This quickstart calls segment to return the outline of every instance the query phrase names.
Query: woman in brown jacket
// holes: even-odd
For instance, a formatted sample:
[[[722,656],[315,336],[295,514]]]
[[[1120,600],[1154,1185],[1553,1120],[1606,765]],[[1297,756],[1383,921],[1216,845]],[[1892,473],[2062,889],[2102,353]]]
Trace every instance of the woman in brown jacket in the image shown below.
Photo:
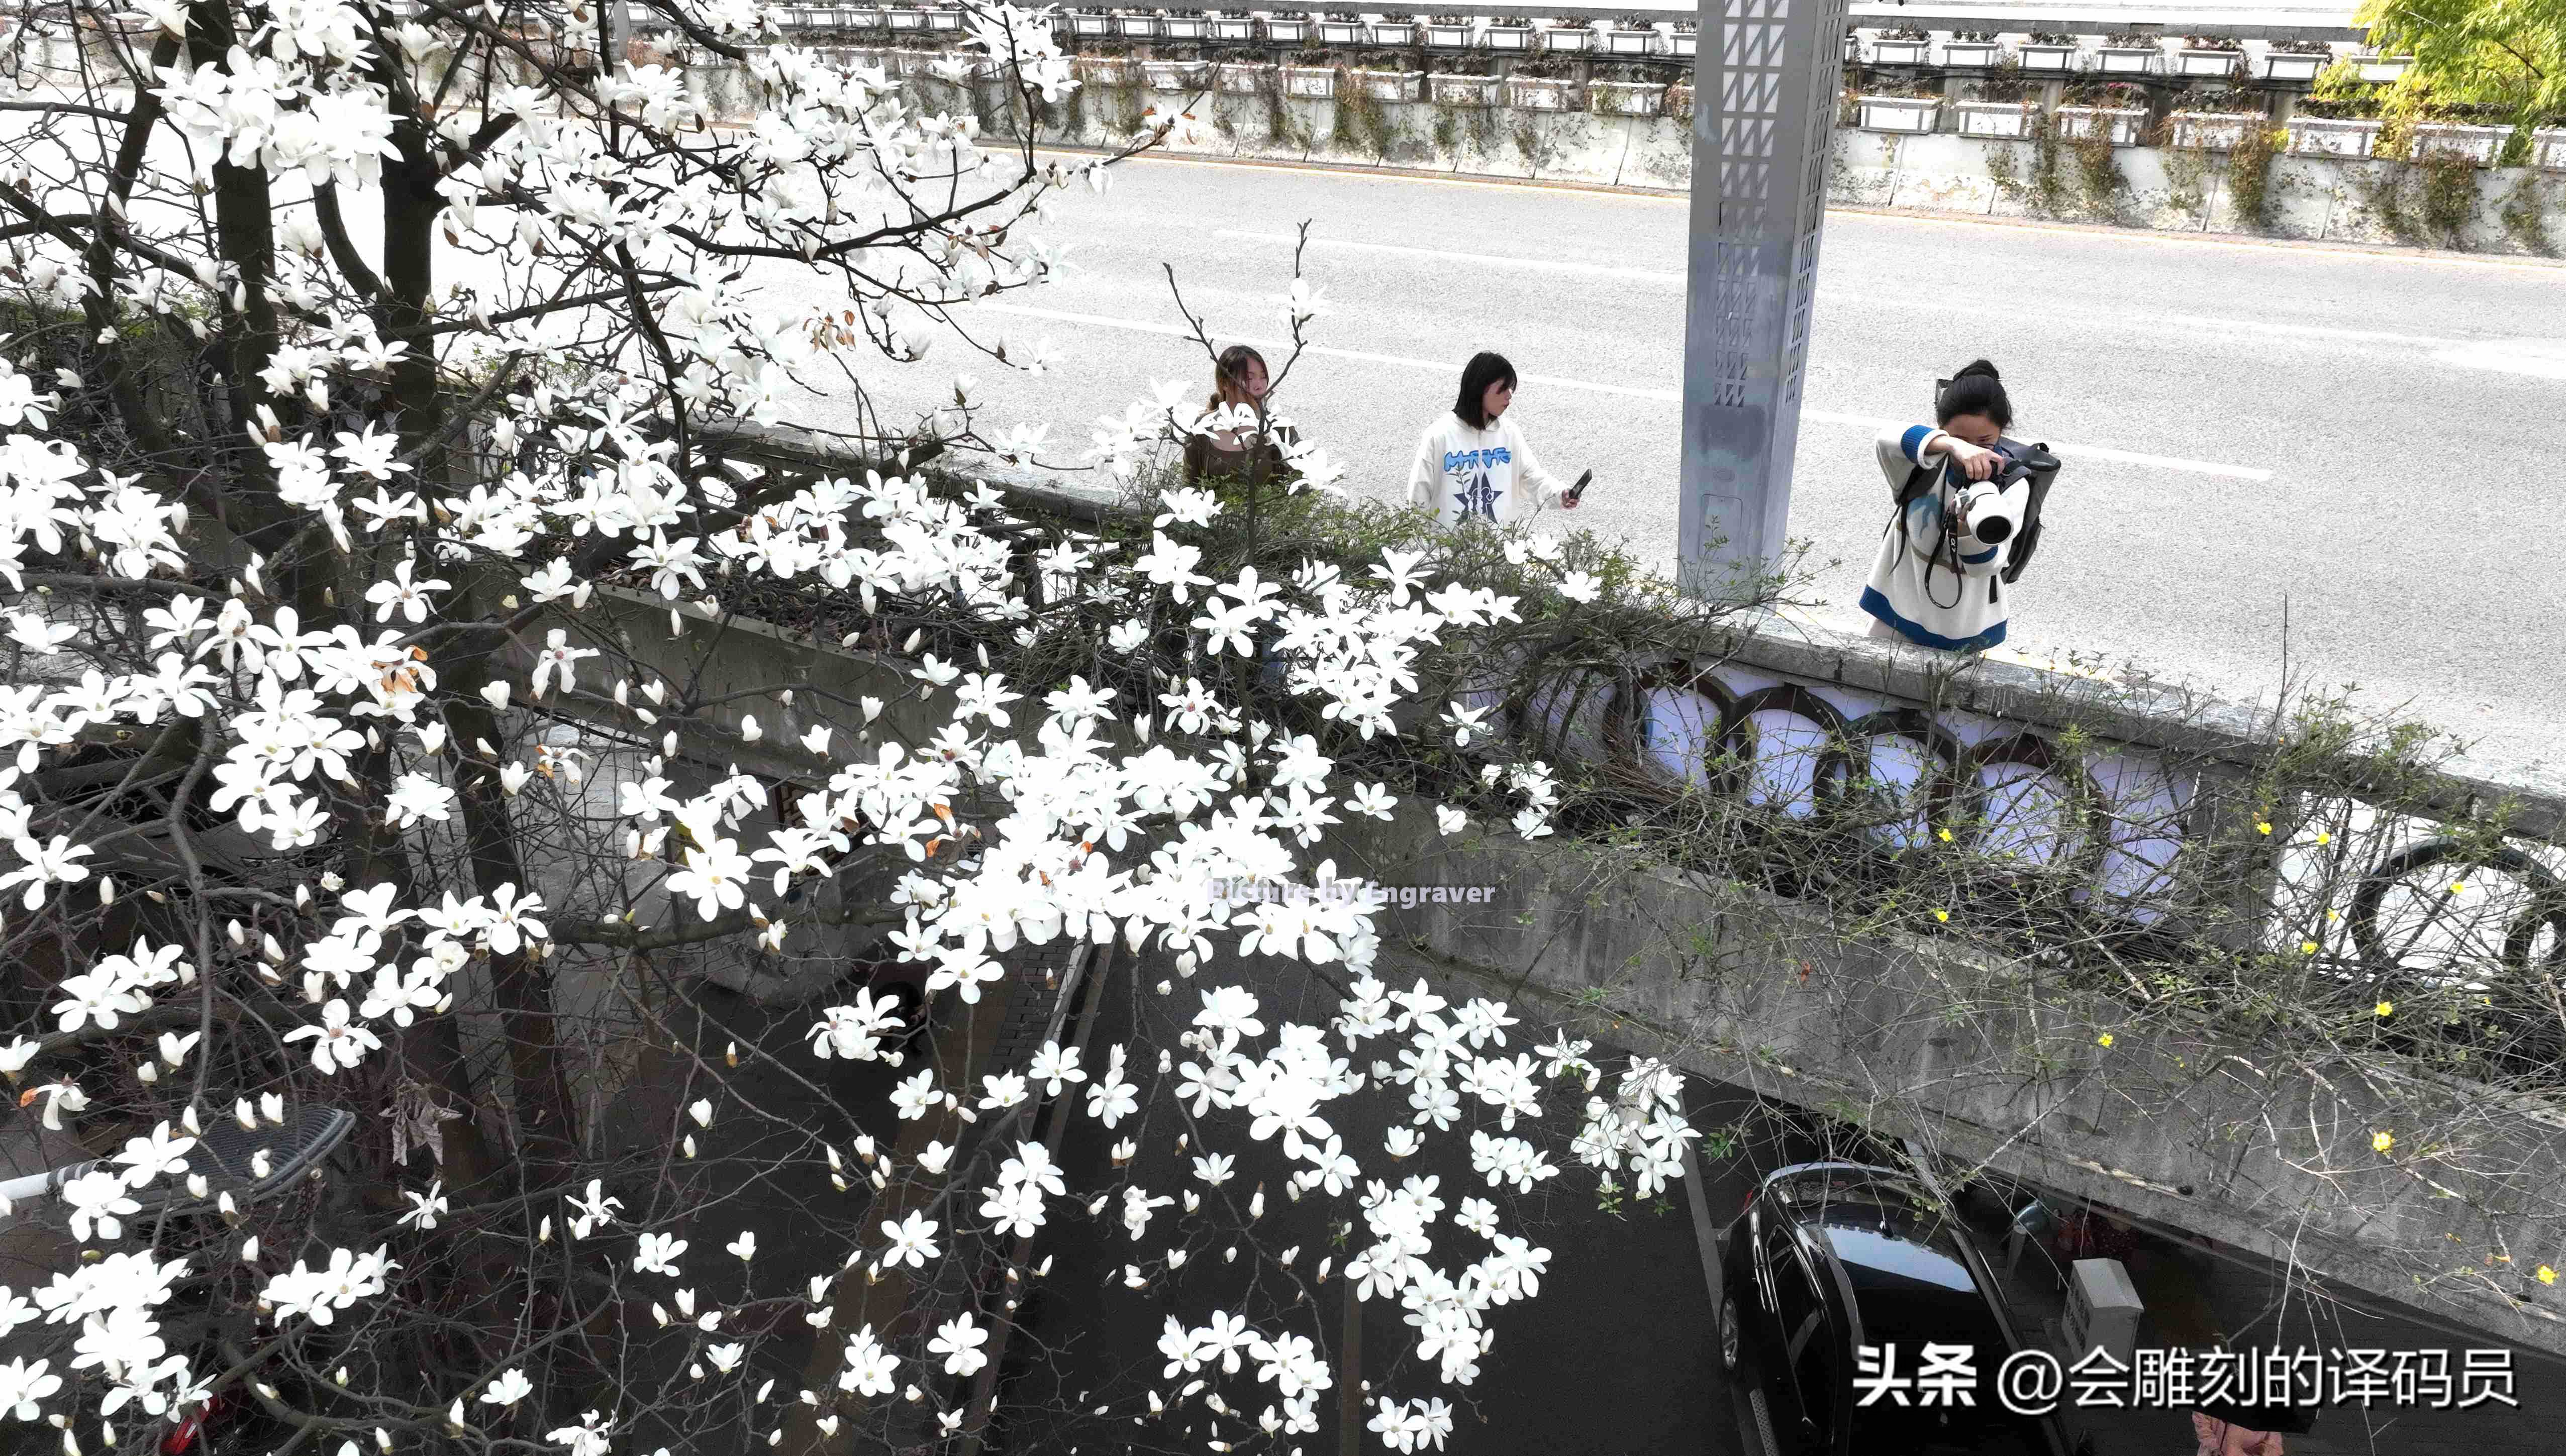
[[[1216,359],[1214,388],[1205,410],[1233,406],[1252,411],[1261,430],[1235,428],[1188,434],[1183,453],[1184,484],[1197,487],[1210,479],[1216,490],[1222,481],[1258,486],[1288,479],[1292,473],[1279,446],[1292,437],[1287,426],[1268,425],[1264,401],[1269,384],[1269,371],[1260,354],[1246,345],[1233,345]]]

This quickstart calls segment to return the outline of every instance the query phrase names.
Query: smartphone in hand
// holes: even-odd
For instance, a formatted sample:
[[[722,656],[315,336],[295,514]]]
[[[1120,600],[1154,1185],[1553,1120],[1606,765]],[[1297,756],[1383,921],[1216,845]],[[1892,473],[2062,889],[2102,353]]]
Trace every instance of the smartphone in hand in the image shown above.
[[[1581,502],[1583,491],[1592,480],[1594,472],[1590,469],[1582,473],[1569,490],[1563,494],[1563,503],[1573,507]]]

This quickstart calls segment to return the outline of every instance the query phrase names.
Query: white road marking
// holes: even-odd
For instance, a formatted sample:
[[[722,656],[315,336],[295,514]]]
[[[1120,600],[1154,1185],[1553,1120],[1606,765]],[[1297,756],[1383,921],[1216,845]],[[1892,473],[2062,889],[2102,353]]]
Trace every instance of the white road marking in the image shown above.
[[[2455,345],[2435,356],[2435,362],[2453,366],[2506,372],[2546,378],[2566,378],[2566,341],[2546,340],[2496,340]]]
[[[2268,469],[2132,452],[2088,445],[2054,444],[2049,448],[2060,457],[2105,460],[2152,468],[2257,482],[2270,481],[2273,473]],[[965,306],[970,310],[1175,338],[1190,338],[1189,331],[1180,326],[1013,305],[979,303]],[[1519,372],[1522,382],[1572,390],[1681,404],[1678,390],[1609,383]],[[1310,355],[1457,375],[1460,364],[1312,345],[1303,350]],[[1915,422],[1803,407],[1801,418],[1877,431],[1904,427]],[[1289,340],[1222,337],[1222,343],[1243,343],[1263,351],[1288,350]]]

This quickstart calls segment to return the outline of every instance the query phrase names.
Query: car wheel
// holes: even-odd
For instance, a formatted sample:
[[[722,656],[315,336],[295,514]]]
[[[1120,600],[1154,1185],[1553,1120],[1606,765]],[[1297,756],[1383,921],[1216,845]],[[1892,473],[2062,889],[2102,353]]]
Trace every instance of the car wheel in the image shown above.
[[[1741,1355],[1741,1333],[1739,1312],[1734,1296],[1723,1297],[1718,1335],[1720,1354],[1724,1368],[1731,1373],[1738,1371]]]

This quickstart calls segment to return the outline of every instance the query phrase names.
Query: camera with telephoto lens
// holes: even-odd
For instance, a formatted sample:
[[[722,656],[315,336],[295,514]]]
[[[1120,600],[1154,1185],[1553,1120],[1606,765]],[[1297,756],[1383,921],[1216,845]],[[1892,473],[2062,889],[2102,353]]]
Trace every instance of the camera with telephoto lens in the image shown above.
[[[2000,545],[2015,535],[2032,504],[2035,486],[2057,471],[2059,462],[2041,446],[2000,439],[1993,448],[2004,459],[2004,465],[1984,481],[1958,481],[1956,503],[1968,534],[1986,545]],[[1956,461],[1945,468],[1957,473]]]

